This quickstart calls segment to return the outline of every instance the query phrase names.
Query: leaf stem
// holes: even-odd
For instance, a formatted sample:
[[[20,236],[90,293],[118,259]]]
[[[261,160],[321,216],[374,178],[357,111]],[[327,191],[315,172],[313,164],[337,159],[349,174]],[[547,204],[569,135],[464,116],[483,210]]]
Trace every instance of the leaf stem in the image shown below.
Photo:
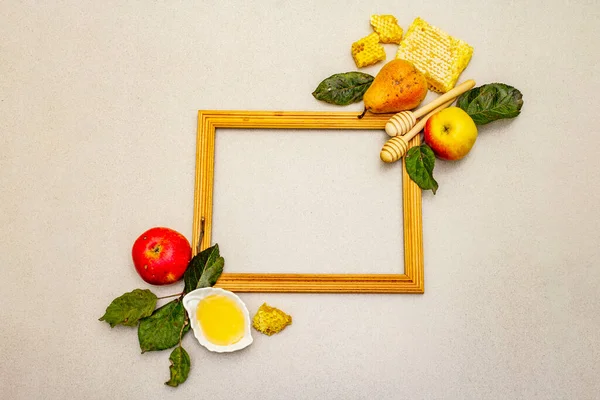
[[[181,331],[180,329],[179,347],[182,347],[182,343],[183,331],[185,327],[189,322],[189,318],[186,312],[184,323],[182,324]]]
[[[158,301],[160,299],[163,299],[173,297],[179,296],[183,294],[183,292],[180,292],[180,293],[169,295],[161,297],[157,297]]]

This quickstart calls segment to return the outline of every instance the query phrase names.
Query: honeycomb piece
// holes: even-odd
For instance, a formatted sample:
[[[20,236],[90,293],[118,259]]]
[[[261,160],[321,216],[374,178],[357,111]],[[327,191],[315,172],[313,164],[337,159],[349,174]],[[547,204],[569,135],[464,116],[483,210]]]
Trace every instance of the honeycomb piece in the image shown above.
[[[356,64],[359,68],[375,64],[386,59],[386,54],[384,48],[379,43],[379,35],[375,32],[353,43],[351,49],[352,55]]]
[[[259,308],[253,319],[253,327],[258,331],[264,334],[271,336],[271,335],[279,332],[292,323],[292,317],[284,312],[276,308],[268,306],[265,302]]]
[[[397,18],[392,15],[371,15],[370,22],[374,31],[378,34],[381,43],[392,43],[399,44],[402,38],[403,30],[398,24]]]
[[[430,89],[437,92],[445,93],[454,87],[460,75],[470,61],[474,49],[464,41],[454,38],[440,29],[429,24],[421,18],[416,18],[408,29],[399,46],[396,57],[410,61],[425,75]]]

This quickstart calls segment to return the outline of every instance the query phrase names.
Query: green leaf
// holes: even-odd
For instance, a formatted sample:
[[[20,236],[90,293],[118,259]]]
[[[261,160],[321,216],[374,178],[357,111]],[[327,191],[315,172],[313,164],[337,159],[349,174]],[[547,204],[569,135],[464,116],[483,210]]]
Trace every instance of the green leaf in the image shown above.
[[[149,290],[136,289],[131,292],[126,293],[114,299],[107,308],[105,314],[98,320],[105,321],[110,324],[111,328],[119,324],[127,326],[136,326],[139,320],[152,314],[155,308],[157,301],[157,296]]]
[[[204,250],[192,258],[184,274],[184,293],[188,293],[197,288],[197,287],[205,268],[213,264],[220,256],[218,244],[217,244]]]
[[[433,171],[435,163],[435,155],[431,148],[425,144],[413,147],[409,149],[405,157],[406,170],[411,179],[423,190],[431,190],[435,194],[438,188],[438,184],[433,177]]]
[[[162,350],[173,347],[179,343],[181,336],[189,330],[189,324],[187,323],[186,312],[181,301],[176,299],[155,310],[152,315],[141,320],[138,329],[138,339],[142,352]]]
[[[218,257],[210,266],[207,262],[207,265],[204,270],[198,283],[196,288],[212,287],[217,281],[223,271],[224,265],[224,257]]]
[[[370,86],[375,78],[371,75],[360,72],[348,72],[344,73],[335,74],[326,79],[321,82],[312,94],[316,99],[329,103],[339,105],[346,105],[361,101],[365,92]]]
[[[169,358],[171,364],[169,368],[170,370],[170,380],[164,383],[169,386],[176,387],[185,382],[188,376],[190,369],[191,362],[188,353],[181,346],[177,346],[172,352]]]
[[[511,86],[500,83],[491,83],[474,88],[459,96],[457,102],[457,106],[467,112],[478,126],[489,123],[498,119],[509,118],[513,118],[519,115],[523,104],[522,93],[517,89]]]

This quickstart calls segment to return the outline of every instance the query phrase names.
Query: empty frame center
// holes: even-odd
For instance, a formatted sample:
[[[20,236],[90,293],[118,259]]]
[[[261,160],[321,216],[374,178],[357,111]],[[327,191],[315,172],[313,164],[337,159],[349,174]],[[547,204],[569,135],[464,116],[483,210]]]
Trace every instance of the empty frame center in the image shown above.
[[[234,272],[372,274],[403,272],[402,175],[400,166],[382,163],[378,157],[384,133],[369,131],[275,130],[217,129],[215,147],[212,242],[219,244],[221,251],[227,255],[227,271]]]

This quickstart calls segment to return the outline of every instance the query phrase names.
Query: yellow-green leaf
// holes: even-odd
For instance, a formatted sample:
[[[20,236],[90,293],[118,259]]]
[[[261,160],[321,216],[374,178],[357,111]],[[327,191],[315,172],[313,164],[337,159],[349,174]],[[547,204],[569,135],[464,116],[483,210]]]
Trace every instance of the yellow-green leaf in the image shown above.
[[[190,369],[191,363],[190,358],[187,352],[181,346],[177,346],[172,352],[169,358],[171,364],[169,368],[170,372],[170,380],[164,383],[169,386],[176,387],[185,382],[188,376]]]

